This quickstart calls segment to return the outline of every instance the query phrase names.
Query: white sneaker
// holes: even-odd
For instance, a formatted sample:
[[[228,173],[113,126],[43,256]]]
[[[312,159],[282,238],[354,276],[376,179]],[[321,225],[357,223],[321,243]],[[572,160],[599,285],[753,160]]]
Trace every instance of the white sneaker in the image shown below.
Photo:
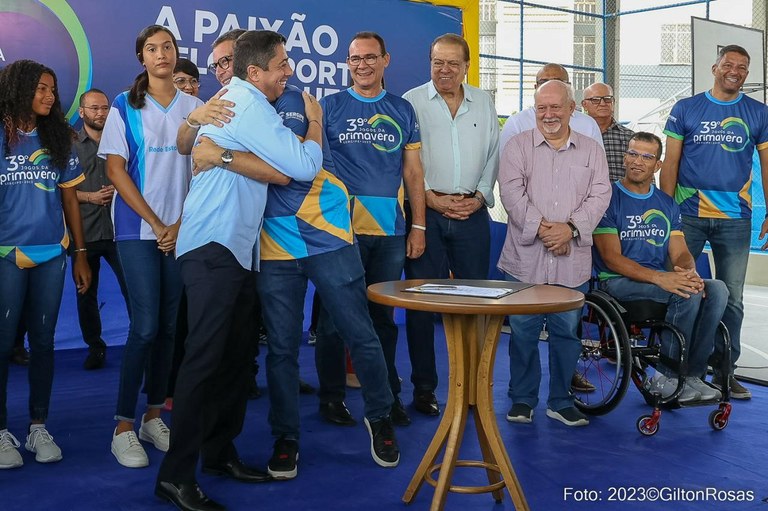
[[[686,382],[681,393],[676,400],[680,403],[685,403],[701,399],[701,393],[694,389],[686,378]],[[666,399],[674,393],[678,385],[678,377],[670,377],[665,380],[661,392],[662,398]]]
[[[144,416],[142,416],[142,422],[139,431],[139,438],[144,441],[151,442],[159,450],[163,452],[168,452],[169,446],[170,430],[160,417],[144,422]]]
[[[27,437],[25,447],[27,450],[36,454],[35,461],[42,463],[50,463],[62,460],[62,453],[60,449],[53,440],[53,438],[44,427],[36,427],[30,431]]]
[[[134,468],[140,468],[148,466],[149,462],[147,455],[133,430],[117,434],[115,429],[111,445],[111,451],[119,463],[125,467]]]
[[[20,467],[23,465],[23,461],[18,449],[20,445],[19,441],[6,429],[0,431],[0,469],[8,469]]]
[[[702,400],[715,400],[719,399],[723,396],[720,391],[710,386],[705,383],[700,379],[695,377],[686,377],[686,384],[691,386],[694,390],[700,392]]]

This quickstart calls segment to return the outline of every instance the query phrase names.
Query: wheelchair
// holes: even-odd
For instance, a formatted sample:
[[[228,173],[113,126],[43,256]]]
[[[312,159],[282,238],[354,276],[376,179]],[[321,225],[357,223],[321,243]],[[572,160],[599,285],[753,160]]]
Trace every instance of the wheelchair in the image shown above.
[[[594,289],[586,294],[580,322],[581,352],[576,370],[597,388],[591,392],[574,391],[575,405],[584,413],[594,415],[606,414],[615,408],[625,395],[631,381],[640,392],[648,405],[653,407],[653,412],[637,418],[636,429],[644,436],[654,436],[659,430],[662,409],[718,404],[718,408],[709,413],[709,425],[718,432],[727,426],[731,410],[729,381],[725,377],[720,399],[679,403],[678,398],[683,389],[687,372],[686,340],[678,328],[665,321],[666,304],[646,300],[621,302],[603,291]],[[670,396],[663,398],[660,390],[652,382],[653,371],[661,362],[679,375],[677,388]],[[719,335],[722,339],[724,357],[710,357],[710,365],[728,375],[730,368],[730,336],[722,321],[719,326]],[[660,349],[661,334],[666,330],[671,333],[672,344],[670,352],[679,354],[674,360],[663,355]]]

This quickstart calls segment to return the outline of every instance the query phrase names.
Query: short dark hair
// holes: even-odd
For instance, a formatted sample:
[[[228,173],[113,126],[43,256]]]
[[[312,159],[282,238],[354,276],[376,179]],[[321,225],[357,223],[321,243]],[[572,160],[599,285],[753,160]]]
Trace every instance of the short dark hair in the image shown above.
[[[629,142],[635,140],[648,143],[655,143],[657,146],[656,156],[657,160],[661,159],[662,153],[662,142],[660,138],[656,135],[652,133],[648,132],[637,132],[630,138]]]
[[[181,72],[193,77],[199,80],[200,75],[198,67],[192,62],[188,59],[184,58],[179,58],[173,71],[173,73],[177,73]]]
[[[212,43],[211,47],[214,48],[220,44],[227,41],[236,41],[240,36],[247,31],[243,29],[233,29],[221,35]]]
[[[85,100],[86,96],[89,94],[100,94],[104,95],[107,99],[107,101],[109,101],[109,97],[106,93],[101,90],[97,88],[92,88],[82,93],[79,98],[79,107],[83,107]]]
[[[286,38],[282,35],[276,32],[267,30],[256,30],[254,31],[247,31],[237,39],[234,50],[233,71],[234,75],[241,79],[246,79],[248,66],[255,65],[264,70],[269,70],[269,62],[277,54],[276,49],[278,45],[286,43]]]
[[[433,40],[430,47],[429,57],[431,61],[433,49],[436,44],[441,42],[458,45],[462,47],[465,62],[470,62],[470,53],[469,46],[467,42],[464,38],[457,34],[451,33],[447,33],[440,36]]]
[[[746,49],[738,45],[733,44],[731,45],[727,45],[723,47],[718,51],[718,55],[714,65],[718,65],[727,53],[737,53],[747,58],[749,64],[751,58],[749,54]]]
[[[387,53],[385,42],[381,35],[375,32],[369,31],[363,31],[356,33],[350,42],[350,44],[356,40],[361,39],[375,39],[379,44],[381,51],[381,55],[386,55]]]

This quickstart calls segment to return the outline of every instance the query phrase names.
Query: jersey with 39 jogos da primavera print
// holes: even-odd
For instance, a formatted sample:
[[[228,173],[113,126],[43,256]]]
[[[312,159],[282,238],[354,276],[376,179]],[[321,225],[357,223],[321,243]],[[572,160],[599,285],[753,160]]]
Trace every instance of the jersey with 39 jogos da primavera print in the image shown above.
[[[706,218],[751,218],[752,199],[751,194],[752,158],[754,150],[762,151],[768,148],[768,106],[742,94],[732,101],[722,102],[705,92],[680,101],[673,107],[663,132],[668,136],[682,141],[683,145],[679,168],[675,199],[680,206],[683,215]]]

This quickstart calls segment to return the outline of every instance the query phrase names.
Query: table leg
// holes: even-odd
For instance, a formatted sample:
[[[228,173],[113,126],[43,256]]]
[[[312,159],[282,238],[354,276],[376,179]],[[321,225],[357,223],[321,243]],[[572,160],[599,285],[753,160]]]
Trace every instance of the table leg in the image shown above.
[[[453,381],[449,381],[449,388],[454,391],[453,395],[449,394],[449,401],[453,401],[454,406],[443,459],[430,509],[432,511],[441,511],[444,507],[448,489],[450,486],[468,415],[469,373],[470,351],[474,350],[474,343],[464,337],[471,326],[467,320],[470,316],[461,316],[444,314],[443,319],[445,332],[448,348],[449,363],[456,368]]]
[[[503,321],[503,316],[492,316],[489,321],[478,365],[477,380],[477,418],[476,425],[482,449],[482,443],[481,434],[487,440],[491,458],[498,467],[517,511],[530,511],[529,507],[500,436],[493,405],[493,369],[495,361],[496,350]]]
[[[464,379],[463,359],[460,369],[457,359],[457,355],[463,355],[460,344],[457,352],[457,346],[449,340],[448,345],[449,371],[449,379],[447,403],[437,430],[411,480],[402,498],[405,503],[412,502],[424,482],[426,476],[446,442],[453,425],[456,411],[465,408],[463,396],[466,387],[463,383]],[[446,338],[448,338],[449,325],[445,324]],[[456,406],[459,401],[463,402],[461,406]]]

